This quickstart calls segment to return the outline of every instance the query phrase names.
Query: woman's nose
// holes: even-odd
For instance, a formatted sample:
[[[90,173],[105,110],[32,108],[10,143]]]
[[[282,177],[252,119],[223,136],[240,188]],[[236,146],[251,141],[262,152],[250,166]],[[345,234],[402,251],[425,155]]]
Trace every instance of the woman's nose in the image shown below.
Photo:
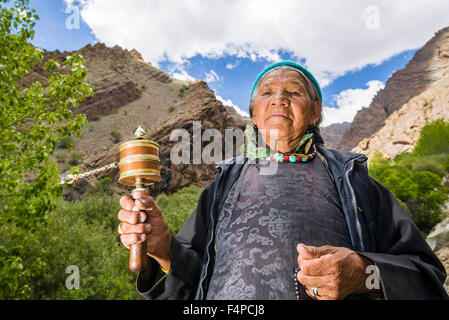
[[[284,92],[280,91],[275,93],[271,101],[271,105],[276,106],[276,105],[283,106],[287,106],[288,104],[288,100]]]

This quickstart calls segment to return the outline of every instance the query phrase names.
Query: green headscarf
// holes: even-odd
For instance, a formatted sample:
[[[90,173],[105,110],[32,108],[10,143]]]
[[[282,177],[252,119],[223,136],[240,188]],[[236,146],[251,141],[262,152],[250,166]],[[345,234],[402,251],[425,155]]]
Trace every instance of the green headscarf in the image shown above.
[[[316,79],[315,78],[307,69],[300,65],[296,63],[289,61],[282,61],[273,64],[265,68],[257,77],[252,89],[251,94],[251,99],[252,97],[255,89],[258,83],[265,74],[271,70],[277,67],[282,66],[289,66],[297,69],[300,71],[311,81],[315,88],[318,94],[320,101],[322,101],[322,93],[319,85]]]

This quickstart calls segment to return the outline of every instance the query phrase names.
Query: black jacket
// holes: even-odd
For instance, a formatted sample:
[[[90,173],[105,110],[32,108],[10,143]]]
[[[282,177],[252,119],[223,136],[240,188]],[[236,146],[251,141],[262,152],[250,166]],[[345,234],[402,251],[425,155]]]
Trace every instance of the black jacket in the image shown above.
[[[326,149],[317,144],[317,149],[320,157],[326,165],[340,197],[354,250],[374,262],[380,273],[383,294],[386,299],[449,299],[442,285],[447,277],[444,267],[423,238],[419,230],[391,193],[384,187],[368,175],[365,155]],[[147,299],[205,299],[213,270],[215,254],[215,228],[218,215],[222,208],[227,195],[233,184],[239,176],[244,164],[248,160],[244,155],[215,164],[219,171],[212,182],[201,194],[198,205],[186,222],[177,236],[172,238],[171,257],[171,270],[161,278],[157,279],[159,267],[156,261],[149,258],[149,267],[137,276],[137,291]]]

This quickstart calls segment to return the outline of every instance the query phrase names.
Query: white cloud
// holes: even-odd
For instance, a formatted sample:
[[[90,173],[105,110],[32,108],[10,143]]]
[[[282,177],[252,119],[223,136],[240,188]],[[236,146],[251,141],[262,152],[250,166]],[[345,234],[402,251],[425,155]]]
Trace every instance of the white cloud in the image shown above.
[[[352,122],[358,110],[362,109],[364,107],[368,107],[376,93],[385,86],[383,82],[377,80],[373,80],[366,83],[367,89],[348,89],[341,92],[337,95],[333,97],[339,109],[323,106],[323,119],[322,126],[327,126],[334,123],[340,123],[345,121]]]
[[[195,81],[196,79],[190,75],[189,75],[185,69],[184,63],[179,63],[181,64],[173,64],[168,66],[168,72],[170,76],[176,79],[184,81]]]
[[[210,72],[206,72],[204,81],[208,83],[212,82],[219,81],[222,79],[220,76],[218,76],[214,70],[210,70]]]
[[[244,117],[249,117],[249,113],[245,111],[244,111],[239,107],[233,103],[230,99],[226,100],[223,97],[216,95],[217,100],[219,100],[223,105],[233,107],[238,114]]]
[[[81,0],[81,16],[99,40],[110,46],[117,44],[128,49],[136,48],[145,59],[156,66],[158,62],[168,60],[178,64],[196,55],[217,59],[228,55],[256,60],[265,59],[271,62],[280,60],[279,50],[290,51],[298,61],[304,57],[307,67],[316,75],[322,86],[329,84],[332,80],[350,70],[355,70],[370,64],[377,64],[394,55],[409,49],[421,47],[435,32],[448,24],[449,1],[445,0],[397,0],[393,1],[379,0],[314,1],[302,0],[218,0],[212,1],[190,0],[165,0],[161,1],[127,0],[125,5],[123,0]],[[73,0],[63,0],[67,3],[80,3]]]
[[[239,65],[239,62],[235,62],[237,63],[227,63],[226,66],[227,69],[231,70],[235,68]]]

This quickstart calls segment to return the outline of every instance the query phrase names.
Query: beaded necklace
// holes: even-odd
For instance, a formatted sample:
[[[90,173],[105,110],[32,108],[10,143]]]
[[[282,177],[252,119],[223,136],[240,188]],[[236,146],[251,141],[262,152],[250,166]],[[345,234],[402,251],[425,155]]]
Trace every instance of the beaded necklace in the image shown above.
[[[313,133],[306,133],[302,138],[295,150],[291,155],[284,155],[278,152],[272,155],[270,151],[263,147],[257,147],[256,140],[256,136],[254,131],[252,127],[248,126],[245,131],[245,135],[247,143],[246,148],[243,149],[243,152],[246,153],[248,158],[252,160],[258,159],[262,160],[266,160],[282,162],[306,162],[314,159],[317,155],[316,149],[313,143]]]

